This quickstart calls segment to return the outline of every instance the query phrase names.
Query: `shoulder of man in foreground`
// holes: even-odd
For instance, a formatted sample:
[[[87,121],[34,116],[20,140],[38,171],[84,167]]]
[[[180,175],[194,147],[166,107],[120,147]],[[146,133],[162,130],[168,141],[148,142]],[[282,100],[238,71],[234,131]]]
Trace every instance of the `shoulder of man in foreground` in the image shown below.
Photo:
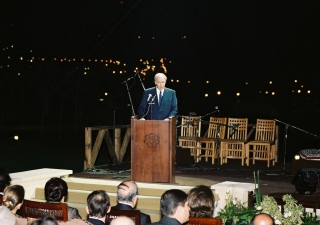
[[[81,219],[73,219],[65,222],[61,221],[58,222],[59,225],[91,225],[93,224],[89,222]]]

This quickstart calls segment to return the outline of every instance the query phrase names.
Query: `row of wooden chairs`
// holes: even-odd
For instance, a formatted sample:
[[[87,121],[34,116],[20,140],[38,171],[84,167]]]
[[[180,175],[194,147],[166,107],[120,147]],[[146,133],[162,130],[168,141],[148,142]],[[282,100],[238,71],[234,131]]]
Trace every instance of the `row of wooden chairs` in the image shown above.
[[[28,218],[26,217],[33,218],[39,218],[45,216],[52,216],[57,220],[64,221],[68,221],[68,212],[66,203],[50,203],[40,202],[28,200],[24,200],[23,204],[21,208],[23,217]],[[130,218],[134,221],[136,225],[140,225],[140,210],[123,210],[113,209],[107,214],[105,224],[108,225],[110,224],[111,220],[119,216],[126,216]],[[190,217],[188,225],[205,225],[209,224],[216,225],[222,225],[221,219],[213,218],[196,218]]]
[[[270,161],[274,166],[275,162],[275,134],[276,124],[274,120],[257,119],[256,125],[248,132],[248,118],[224,118],[210,117],[210,122],[203,122],[200,117],[191,116],[193,117],[182,117],[181,130],[181,135],[178,139],[180,148],[190,148],[190,153],[197,162],[203,158],[208,162],[208,158],[212,158],[212,165],[219,156],[221,164],[226,163],[228,159],[241,159],[241,165],[246,164],[248,167],[251,159],[254,165],[256,160],[262,160],[267,161],[267,166],[270,167]],[[202,127],[200,127],[206,123],[210,124],[204,136],[201,136]],[[255,128],[255,136],[254,140],[249,140],[253,132]]]

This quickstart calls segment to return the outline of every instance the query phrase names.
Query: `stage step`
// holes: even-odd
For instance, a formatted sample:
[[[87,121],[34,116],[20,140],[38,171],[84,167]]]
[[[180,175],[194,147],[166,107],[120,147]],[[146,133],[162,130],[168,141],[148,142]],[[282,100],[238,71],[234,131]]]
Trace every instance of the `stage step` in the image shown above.
[[[83,219],[87,218],[87,214],[85,209],[87,196],[94,190],[105,190],[108,194],[110,198],[111,204],[113,206],[117,204],[116,195],[117,186],[123,181],[115,180],[90,179],[84,178],[64,177],[66,178],[62,178],[67,182],[68,186],[68,194],[67,203],[69,206],[77,208]],[[152,222],[159,221],[161,217],[160,208],[160,197],[166,190],[171,189],[179,189],[184,191],[187,193],[193,186],[172,185],[170,184],[148,183],[137,182],[139,189],[138,194],[138,200],[136,208],[147,214],[149,214]],[[30,200],[36,201],[45,201],[44,191],[44,187],[39,187],[35,189],[35,197]]]

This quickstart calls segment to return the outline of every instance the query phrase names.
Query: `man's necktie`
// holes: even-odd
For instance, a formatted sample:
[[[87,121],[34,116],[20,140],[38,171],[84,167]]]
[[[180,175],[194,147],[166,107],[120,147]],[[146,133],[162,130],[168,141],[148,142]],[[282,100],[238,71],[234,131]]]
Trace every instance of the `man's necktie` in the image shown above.
[[[159,96],[159,106],[161,104],[162,98],[162,91],[160,91]]]

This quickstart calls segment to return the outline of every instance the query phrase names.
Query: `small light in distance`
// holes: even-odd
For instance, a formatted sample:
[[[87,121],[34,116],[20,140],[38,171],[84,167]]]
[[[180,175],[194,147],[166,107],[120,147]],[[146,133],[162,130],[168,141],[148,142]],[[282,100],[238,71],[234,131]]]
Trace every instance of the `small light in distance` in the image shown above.
[[[240,93],[238,92],[237,91],[236,96],[240,96]]]
[[[217,91],[217,95],[221,95],[221,91]]]
[[[301,90],[296,91],[299,93],[301,93]]]
[[[18,140],[19,138],[18,134],[17,136],[16,134],[14,137],[14,140]]]
[[[307,93],[310,94],[311,92],[311,90],[308,90]]]
[[[208,97],[208,94],[206,92],[205,97]]]
[[[106,96],[109,94],[106,92],[103,94]]]
[[[273,95],[275,95],[275,92],[270,93]]]

